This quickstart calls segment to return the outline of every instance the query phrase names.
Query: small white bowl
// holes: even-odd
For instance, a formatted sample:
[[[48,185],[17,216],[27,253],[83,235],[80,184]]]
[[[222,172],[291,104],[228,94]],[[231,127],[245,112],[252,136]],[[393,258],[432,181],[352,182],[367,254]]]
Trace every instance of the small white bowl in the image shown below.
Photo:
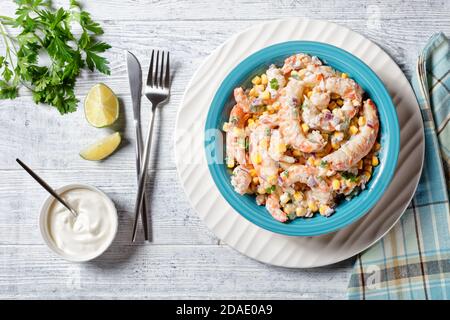
[[[58,201],[52,197],[54,196],[49,195],[44,202],[40,210],[39,223],[41,235],[48,247],[54,252],[63,258],[69,261],[76,262],[84,262],[92,260],[98,257],[102,254],[109,248],[113,241],[117,233],[118,227],[118,217],[116,208],[112,200],[103,192],[99,189],[95,187],[89,185],[83,184],[69,184],[54,190],[59,194],[60,194],[72,189],[78,189],[82,188],[91,190],[98,193],[103,196],[108,203],[114,210],[114,221],[112,222],[114,230],[111,237],[105,245],[105,247],[92,255],[80,257],[76,257],[67,254],[59,248],[57,247],[49,233],[47,219],[50,207],[53,201]]]

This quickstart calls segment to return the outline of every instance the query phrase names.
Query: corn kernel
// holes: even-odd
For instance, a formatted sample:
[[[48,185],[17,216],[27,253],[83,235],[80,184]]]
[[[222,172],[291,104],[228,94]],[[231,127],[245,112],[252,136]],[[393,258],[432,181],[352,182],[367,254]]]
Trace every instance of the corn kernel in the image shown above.
[[[314,161],[314,165],[317,166],[319,166],[321,164],[321,160],[319,159],[315,159]]]
[[[262,74],[261,77],[261,84],[266,85],[268,83],[268,79],[266,74]]]
[[[254,123],[255,123],[253,119],[248,119],[248,122],[247,122],[249,126],[254,125]]]
[[[249,96],[254,97],[258,96],[257,95],[257,92],[255,88],[252,88],[249,93]]]
[[[309,157],[307,161],[308,164],[312,166],[314,166],[315,162],[315,159],[313,157]]]
[[[265,91],[261,93],[260,97],[261,99],[266,100],[270,99],[270,97],[271,97],[269,92],[267,91]]]
[[[253,179],[253,183],[256,184],[260,183],[259,182],[259,178],[258,177],[254,177]]]
[[[302,129],[304,133],[307,133],[309,130],[309,126],[305,123],[304,123],[300,126],[302,126]]]
[[[337,106],[336,102],[335,101],[331,101],[328,106],[328,107],[330,110],[334,110]]]
[[[357,164],[358,169],[361,170],[363,167],[363,160],[360,160]]]
[[[228,159],[227,162],[227,167],[229,168],[233,168],[234,166],[234,159]]]
[[[346,73],[342,73],[341,76],[343,78],[348,78],[348,74]]]
[[[329,136],[327,133],[322,133],[322,136],[326,142],[328,140]]]
[[[266,189],[263,187],[261,186],[257,188],[257,193],[260,194],[264,194],[266,193]]]
[[[336,93],[331,93],[330,96],[331,99],[336,100],[340,98],[340,95]]]
[[[266,107],[267,111],[269,111],[269,112],[273,110],[273,106],[270,104],[269,103]]]
[[[262,161],[261,155],[258,153],[256,154],[252,157],[252,162],[255,164],[260,164]]]
[[[278,177],[277,175],[272,175],[267,178],[267,182],[273,185],[275,185],[277,183]]]
[[[323,215],[324,215],[329,211],[330,207],[326,205],[320,205],[319,210],[320,214]]]
[[[258,94],[262,93],[265,89],[265,86],[261,84],[262,85],[254,85],[254,87],[253,87]]]
[[[336,103],[338,106],[342,106],[343,104],[343,100],[342,99],[338,99],[337,98]]]
[[[268,148],[268,140],[266,139],[262,139],[260,143],[261,148],[266,149]]]
[[[339,143],[332,142],[331,144],[332,148],[336,150],[339,149],[340,146]]]
[[[252,79],[252,83],[255,85],[257,85],[261,84],[261,78],[262,77],[256,76]]]
[[[312,96],[313,92],[311,91],[310,90],[307,94],[308,98],[310,98]]]
[[[333,135],[336,140],[341,141],[344,137],[344,133],[339,131],[336,131]]]
[[[358,124],[360,127],[365,125],[366,121],[365,117],[363,116],[362,116],[358,118]]]
[[[224,132],[228,132],[228,131],[230,127],[229,123],[225,122],[223,125],[223,128],[222,128]]]
[[[374,149],[376,150],[374,151],[379,151],[381,148],[381,144],[377,142],[375,145]]]
[[[368,181],[371,177],[371,173],[370,173],[366,171],[365,170],[364,174],[366,177]]]
[[[276,101],[278,102],[273,103],[273,104],[272,106],[275,111],[278,111],[279,110],[281,106],[280,102]]]
[[[369,166],[365,166],[364,169],[366,171],[370,173],[372,173],[372,168],[373,168],[370,164]]]
[[[291,72],[291,76],[295,76],[299,74],[298,73],[296,70],[294,70]]]
[[[340,181],[337,179],[333,179],[332,184],[333,190],[339,190],[341,185]]]
[[[303,199],[303,195],[300,191],[296,191],[293,196],[295,197],[293,198],[297,201],[299,201]]]
[[[345,183],[348,188],[352,188],[353,186],[353,182],[349,181],[351,180],[346,179],[345,182]]]
[[[286,192],[284,193],[280,196],[280,202],[283,206],[285,204],[290,200],[289,195],[290,194],[287,194]]]
[[[277,145],[277,149],[279,150],[276,150],[280,153],[282,153],[286,152],[287,148],[286,149],[286,144],[282,143],[281,143]]]
[[[352,125],[351,127],[350,125],[349,131],[351,135],[355,135],[358,131],[358,128],[357,127]]]
[[[303,154],[298,150],[294,150],[293,153],[293,154],[295,157],[299,157]]]
[[[255,169],[251,169],[250,171],[249,169],[249,173],[251,177],[256,177],[257,173]]]
[[[305,216],[306,212],[306,208],[302,207],[297,207],[296,210],[296,215],[299,217]]]
[[[318,210],[317,204],[314,202],[313,201],[309,201],[308,204],[308,208],[313,212],[317,212]]]
[[[379,161],[378,157],[374,156],[372,158],[372,166],[377,166],[379,165]]]

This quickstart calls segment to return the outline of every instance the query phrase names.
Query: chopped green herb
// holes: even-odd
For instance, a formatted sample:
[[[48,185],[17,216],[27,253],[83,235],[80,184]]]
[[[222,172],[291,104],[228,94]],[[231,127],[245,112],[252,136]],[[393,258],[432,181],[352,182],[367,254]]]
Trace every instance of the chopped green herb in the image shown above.
[[[280,89],[279,88],[279,84],[277,79],[275,78],[274,78],[270,80],[270,85],[271,89],[276,90]]]
[[[266,128],[265,130],[265,134],[266,136],[270,136],[271,134],[271,129],[270,128]]]
[[[328,164],[327,161],[322,160],[320,163],[320,167],[325,168],[326,168]]]
[[[277,186],[273,185],[270,187],[266,188],[266,193],[269,194],[270,194],[275,191],[276,187]]]
[[[248,151],[249,151],[249,140],[247,137],[245,140],[245,150]]]

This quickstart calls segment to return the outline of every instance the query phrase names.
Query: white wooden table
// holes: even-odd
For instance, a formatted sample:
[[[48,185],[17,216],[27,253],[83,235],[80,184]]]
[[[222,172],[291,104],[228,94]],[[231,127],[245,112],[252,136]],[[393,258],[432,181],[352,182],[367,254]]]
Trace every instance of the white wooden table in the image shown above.
[[[114,129],[122,131],[125,141],[121,149],[110,158],[101,163],[85,161],[78,156],[78,150],[112,129],[95,129],[85,121],[81,102],[77,112],[62,117],[52,108],[34,105],[28,93],[13,101],[0,101],[0,298],[202,298],[323,299],[344,298],[353,260],[318,269],[292,270],[265,265],[243,256],[219,241],[205,226],[190,206],[178,181],[173,156],[173,134],[176,114],[184,90],[194,71],[209,53],[235,33],[262,21],[295,16],[329,20],[346,26],[363,34],[383,47],[396,61],[410,78],[417,52],[433,32],[441,30],[450,35],[450,1],[373,1],[345,0],[323,1],[297,0],[252,1],[202,0],[194,1],[120,0],[84,1],[84,6],[105,28],[104,40],[113,46],[107,55],[111,63],[112,75],[108,77],[97,74],[84,74],[78,83],[77,93],[81,101],[91,86],[99,82],[105,82],[119,95],[122,107],[120,119]],[[120,217],[119,233],[112,247],[100,259],[84,264],[67,263],[48,250],[40,236],[37,222],[40,205],[47,195],[15,162],[16,157],[21,158],[54,186],[75,182],[92,184],[102,189],[115,201]],[[161,122],[154,133],[159,136],[150,174],[153,178],[148,188],[151,198],[152,243],[129,243],[136,186],[132,114],[124,54],[124,49],[134,52],[146,70],[149,60],[150,47],[166,48],[171,51],[175,72],[170,103],[163,108]],[[0,14],[13,15],[15,5],[9,0],[0,0]],[[148,104],[143,100],[144,120],[148,110]],[[56,6],[69,1],[55,1]]]

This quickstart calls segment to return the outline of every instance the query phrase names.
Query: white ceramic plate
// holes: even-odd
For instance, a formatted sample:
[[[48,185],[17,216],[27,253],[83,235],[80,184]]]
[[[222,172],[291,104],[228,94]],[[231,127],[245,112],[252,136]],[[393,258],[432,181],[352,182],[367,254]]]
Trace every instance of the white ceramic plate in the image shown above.
[[[290,19],[269,22],[252,27],[234,36],[210,55],[196,72],[186,90],[177,118],[175,138],[175,151],[178,173],[185,191],[192,205],[209,228],[223,241],[243,254],[262,262],[279,266],[301,268],[321,266],[338,262],[348,258],[366,249],[390,230],[399,219],[411,200],[419,180],[423,163],[424,151],[423,125],[419,107],[410,84],[398,66],[381,48],[362,36],[348,29],[329,22],[304,19]],[[256,51],[273,44],[292,40],[306,40],[324,42],[341,48],[360,58],[380,77],[391,95],[396,108],[401,130],[401,148],[396,172],[391,183],[382,198],[370,212],[348,227],[327,235],[315,237],[292,237],[273,233],[258,227],[248,221],[230,207],[214,184],[206,163],[204,145],[204,126],[209,107],[216,91],[227,74],[243,59]]]

